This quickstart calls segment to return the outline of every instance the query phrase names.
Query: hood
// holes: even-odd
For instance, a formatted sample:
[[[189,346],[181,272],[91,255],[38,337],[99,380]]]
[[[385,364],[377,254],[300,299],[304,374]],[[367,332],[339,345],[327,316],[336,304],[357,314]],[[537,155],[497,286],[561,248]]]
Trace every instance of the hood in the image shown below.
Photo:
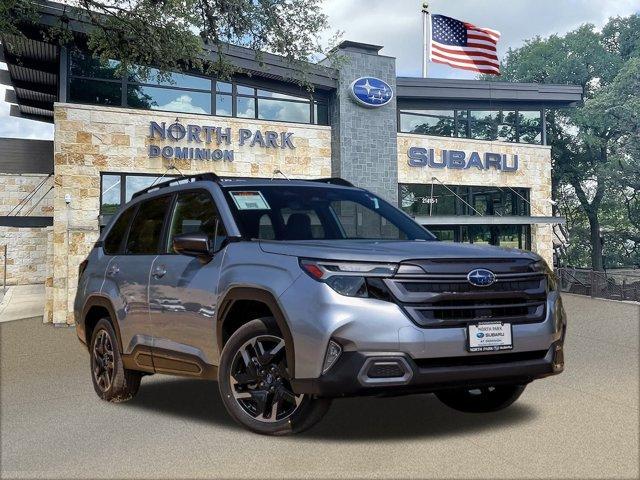
[[[519,250],[480,245],[435,241],[383,241],[361,240],[319,240],[297,241],[270,241],[260,240],[260,246],[262,250],[269,253],[301,257],[331,260],[392,262],[397,263],[414,259],[493,259],[529,261],[536,261],[541,258],[533,253]]]

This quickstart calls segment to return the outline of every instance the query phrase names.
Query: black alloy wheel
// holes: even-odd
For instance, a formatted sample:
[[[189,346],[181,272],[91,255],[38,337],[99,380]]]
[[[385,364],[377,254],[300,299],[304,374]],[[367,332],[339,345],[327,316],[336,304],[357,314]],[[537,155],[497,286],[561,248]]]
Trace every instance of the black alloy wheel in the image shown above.
[[[245,412],[253,418],[263,422],[274,422],[290,417],[301,404],[303,400],[303,395],[295,395],[292,390],[286,366],[284,339],[273,335],[262,335],[253,338],[244,343],[236,353],[233,360],[229,380],[232,386],[232,393],[237,402]]]
[[[109,319],[104,318],[97,323],[92,333],[89,347],[92,382],[97,395],[104,400],[112,402],[120,402],[128,400],[136,394],[139,388],[142,374],[137,371],[125,369],[115,332]]]
[[[108,333],[105,329],[101,329],[97,333],[96,339],[93,345],[92,352],[92,370],[95,382],[102,392],[106,392],[112,387],[114,372],[114,362],[113,341]]]
[[[227,341],[221,354],[218,376],[221,396],[227,410],[234,419],[243,426],[257,433],[272,435],[282,435],[300,432],[309,428],[322,418],[330,406],[330,399],[316,398],[310,395],[296,394],[292,389],[290,372],[287,364],[286,343],[271,317],[267,317],[250,321],[239,328]]]

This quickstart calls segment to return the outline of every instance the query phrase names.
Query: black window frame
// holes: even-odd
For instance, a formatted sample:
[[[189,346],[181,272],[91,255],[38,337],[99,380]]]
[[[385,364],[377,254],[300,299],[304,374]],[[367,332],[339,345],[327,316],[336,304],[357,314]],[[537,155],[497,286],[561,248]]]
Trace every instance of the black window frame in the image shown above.
[[[471,108],[448,108],[444,107],[430,108],[428,105],[423,108],[398,108],[397,125],[398,129],[398,133],[404,133],[433,136],[444,138],[461,138],[474,139],[486,141],[499,141],[507,143],[522,143],[528,145],[546,145],[544,131],[544,108],[529,108],[505,107],[497,109],[488,107],[486,108],[477,107]],[[513,124],[516,139],[515,141],[501,140],[491,140],[475,138],[472,134],[472,126],[473,122],[471,112],[477,112],[479,111],[488,111],[494,113],[515,112],[515,120]],[[418,133],[402,130],[402,114],[416,116],[433,117],[433,115],[424,115],[416,112],[420,110],[425,110],[449,112],[454,111],[454,131],[453,136],[443,136],[431,133],[427,134]],[[521,112],[538,112],[540,121],[539,127],[540,143],[521,142],[520,114]],[[459,121],[462,113],[467,117],[464,122]],[[465,134],[460,135],[461,131]]]
[[[302,125],[315,125],[330,126],[330,115],[327,113],[327,124],[319,124],[315,116],[315,104],[322,105],[328,109],[328,99],[312,94],[293,93],[284,89],[279,89],[262,85],[255,81],[244,81],[236,79],[226,80],[221,80],[195,72],[173,72],[179,74],[208,79],[211,87],[207,90],[173,85],[162,85],[148,81],[142,82],[131,80],[129,73],[125,73],[119,78],[100,78],[84,75],[72,74],[72,65],[75,52],[79,51],[86,55],[90,55],[87,51],[76,47],[69,53],[66,65],[66,86],[68,102],[82,104],[86,102],[76,101],[70,95],[72,81],[76,79],[120,84],[121,93],[120,104],[107,105],[98,103],[95,105],[102,105],[108,107],[132,108],[142,110],[148,109],[128,105],[128,90],[130,86],[149,87],[178,91],[205,93],[210,95],[210,113],[201,113],[183,112],[171,110],[149,109],[149,111],[165,112],[175,114],[181,114],[216,116],[216,95],[231,97],[232,112],[230,116],[222,116],[226,118],[252,118],[250,117],[237,117],[237,98],[252,98],[254,103],[254,119],[264,121],[274,121]],[[268,99],[302,104],[306,103],[309,107],[309,122],[300,122],[285,120],[275,120],[259,119],[258,99]],[[276,98],[257,94],[258,90],[262,90],[277,94],[299,97],[299,100],[287,98]],[[217,83],[231,84],[232,88],[230,93],[223,91],[218,92]],[[237,92],[239,86],[253,89],[252,95]]]
[[[100,171],[100,190],[99,194],[100,204],[99,214],[103,216],[110,216],[117,215],[120,208],[122,208],[127,202],[126,198],[127,194],[126,189],[126,177],[154,177],[161,178],[168,180],[178,178],[180,175],[163,175],[160,173],[142,173],[115,171]],[[113,213],[106,213],[102,211],[103,185],[103,176],[120,176],[120,201],[118,209]]]

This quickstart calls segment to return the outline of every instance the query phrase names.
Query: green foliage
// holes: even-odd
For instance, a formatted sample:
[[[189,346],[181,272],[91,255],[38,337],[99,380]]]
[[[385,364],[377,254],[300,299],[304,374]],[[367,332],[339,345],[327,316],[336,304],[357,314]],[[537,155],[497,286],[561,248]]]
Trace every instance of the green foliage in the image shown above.
[[[584,88],[585,100],[583,105],[571,110],[552,110],[547,113],[548,139],[552,147],[554,197],[559,201],[559,211],[567,217],[571,243],[566,261],[574,265],[599,269],[605,266],[640,264],[640,15],[633,15],[623,18],[611,18],[601,31],[587,23],[563,36],[553,35],[547,38],[535,37],[517,49],[510,49],[503,60],[501,81],[577,84]],[[605,237],[604,253],[600,245],[599,234]]]
[[[168,80],[168,72],[189,68],[222,78],[227,78],[238,71],[224,56],[229,44],[246,47],[255,51],[256,58],[261,61],[260,51],[267,51],[284,57],[295,70],[294,80],[310,88],[307,78],[308,60],[322,52],[318,34],[327,28],[327,19],[321,10],[319,0],[77,0],[77,8],[69,7],[56,26],[44,33],[61,42],[68,40],[68,19],[81,18],[93,27],[88,37],[88,45],[91,51],[105,62],[109,59],[117,59],[121,61],[119,68],[124,71],[134,65],[157,67],[161,80]],[[37,18],[34,3],[28,0],[0,0],[0,31],[17,33],[23,25]],[[143,66],[138,73],[143,79],[150,74],[150,70]]]

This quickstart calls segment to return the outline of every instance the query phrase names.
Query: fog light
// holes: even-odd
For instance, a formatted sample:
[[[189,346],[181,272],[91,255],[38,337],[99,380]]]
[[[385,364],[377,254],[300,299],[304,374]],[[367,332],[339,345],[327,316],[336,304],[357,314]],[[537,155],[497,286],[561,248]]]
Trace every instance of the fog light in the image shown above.
[[[332,340],[330,340],[328,346],[324,362],[322,373],[326,373],[333,365],[337,360],[342,353],[342,349],[340,345]]]

